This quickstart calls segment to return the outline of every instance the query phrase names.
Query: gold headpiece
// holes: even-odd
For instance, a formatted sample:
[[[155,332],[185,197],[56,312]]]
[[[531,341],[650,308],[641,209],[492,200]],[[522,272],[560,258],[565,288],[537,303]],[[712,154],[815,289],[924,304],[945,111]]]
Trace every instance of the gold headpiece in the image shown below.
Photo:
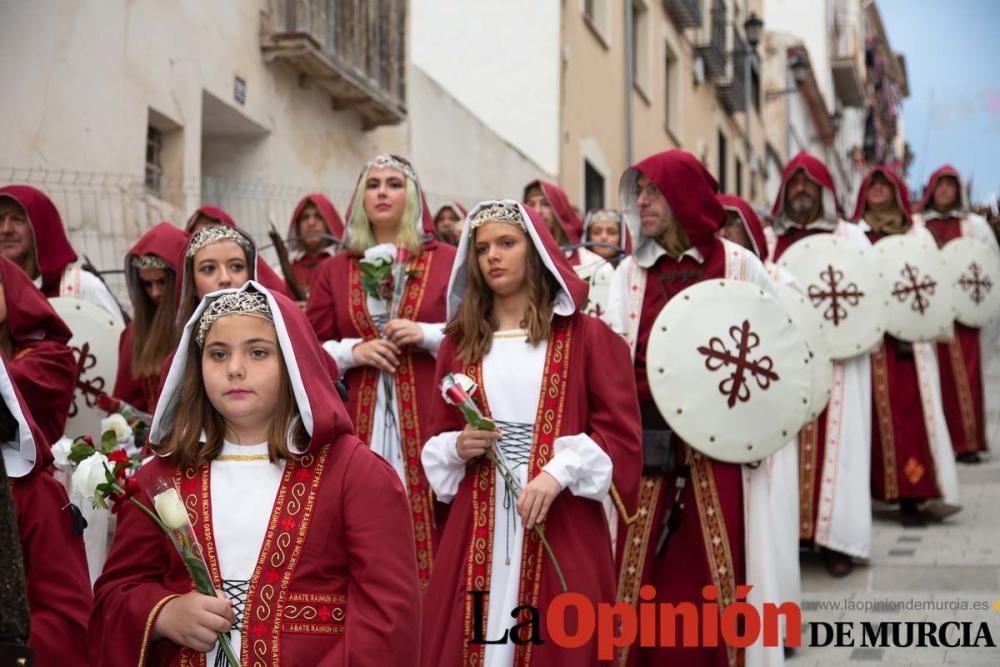
[[[366,171],[371,168],[376,167],[380,168],[389,167],[394,168],[402,172],[412,181],[417,182],[416,174],[413,168],[410,164],[391,154],[382,154],[373,158],[366,163]]]
[[[235,242],[239,245],[249,254],[253,251],[249,240],[239,232],[232,228],[221,225],[213,225],[215,226],[205,227],[194,235],[189,243],[186,253],[186,258],[192,258],[199,251],[206,246],[218,242],[227,240]]]
[[[483,203],[470,222],[470,228],[474,230],[486,222],[504,222],[516,225],[527,233],[527,223],[518,204],[510,201],[492,201]]]
[[[166,269],[170,268],[167,262],[158,256],[150,254],[132,257],[130,263],[132,268],[139,270],[158,269]]]
[[[236,292],[229,292],[215,299],[204,312],[198,322],[196,338],[197,344],[202,347],[208,331],[215,321],[225,316],[232,315],[240,315],[257,317],[273,324],[274,320],[265,295],[257,291],[244,290]]]

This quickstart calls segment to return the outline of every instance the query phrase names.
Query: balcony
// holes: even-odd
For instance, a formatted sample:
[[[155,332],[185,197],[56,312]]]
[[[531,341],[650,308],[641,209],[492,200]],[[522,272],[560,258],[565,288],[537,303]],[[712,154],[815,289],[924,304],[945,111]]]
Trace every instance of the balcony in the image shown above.
[[[865,106],[866,96],[864,81],[860,64],[855,56],[849,55],[831,58],[831,66],[835,91],[837,96],[842,102],[844,106],[849,107],[861,108]]]
[[[380,0],[376,12],[366,4],[351,0],[271,0],[269,14],[264,17],[261,48],[266,62],[284,61],[296,68],[304,77],[330,93],[335,109],[355,109],[361,116],[364,129],[369,130],[382,125],[393,125],[405,120],[405,60],[406,0]]]
[[[704,62],[706,78],[713,80],[720,79],[726,75],[726,11],[725,4],[719,0],[713,0],[710,27],[706,42],[696,44],[695,49]]]
[[[747,104],[748,98],[745,80],[745,68],[747,64],[746,60],[752,57],[749,47],[734,30],[733,35],[732,65],[729,71],[730,75],[727,80],[717,83],[716,88],[717,96],[725,111],[730,114],[747,110]]]
[[[663,0],[664,9],[676,25],[681,29],[701,27],[702,23],[701,0]]]

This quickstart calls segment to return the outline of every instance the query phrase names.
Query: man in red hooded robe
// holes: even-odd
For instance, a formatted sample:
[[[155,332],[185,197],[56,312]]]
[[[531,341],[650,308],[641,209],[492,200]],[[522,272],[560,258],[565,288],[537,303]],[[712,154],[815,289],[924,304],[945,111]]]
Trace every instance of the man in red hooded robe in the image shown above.
[[[709,279],[744,279],[772,292],[774,288],[761,261],[748,251],[715,236],[726,215],[716,198],[718,183],[694,156],[681,150],[670,150],[642,160],[624,173],[620,187],[621,208],[632,235],[635,251],[617,267],[610,289],[607,323],[624,336],[632,349],[644,432],[644,468],[637,514],[621,517],[618,538],[623,547],[619,579],[619,599],[637,605],[641,585],[652,584],[656,591],[655,603],[701,603],[704,586],[715,585],[721,612],[736,599],[737,587],[754,582],[747,575],[748,562],[760,562],[767,547],[746,530],[745,515],[762,507],[743,481],[755,469],[712,459],[698,452],[671,432],[652,398],[647,375],[647,347],[653,323],[664,306],[685,288]],[[717,647],[630,647],[627,664],[713,666],[742,664],[744,650],[722,644]]]
[[[870,457],[871,443],[871,376],[868,350],[854,357],[834,362],[834,380],[830,402],[822,414],[802,429],[799,436],[801,541],[820,546],[828,572],[835,577],[847,576],[853,568],[853,558],[868,558],[871,547]],[[774,222],[769,240],[769,251],[776,262],[792,243],[813,234],[831,233],[864,248],[870,247],[870,242],[860,227],[839,219],[839,207],[832,177],[824,165],[812,155],[802,152],[789,161],[782,174],[782,182],[772,210]]]
[[[25,584],[30,613],[30,634],[27,644],[34,652],[36,665],[86,665],[87,620],[93,602],[82,533],[83,527],[62,485],[48,473],[52,458],[48,438],[33,420],[26,398],[5,361],[0,361],[0,446],[13,500],[24,568]],[[10,568],[13,564],[5,561],[1,567]],[[11,265],[6,259],[0,259],[0,264]],[[6,606],[8,590],[2,594]],[[8,266],[11,271],[21,273],[16,267]],[[8,608],[1,611],[6,616]]]
[[[26,272],[47,298],[72,297],[92,302],[103,308],[118,322],[125,323],[120,306],[101,279],[77,264],[78,256],[70,244],[58,211],[50,199],[38,189],[25,185],[11,185],[0,188],[0,252]]]
[[[296,281],[307,297],[311,286],[318,274],[320,267],[324,261],[336,253],[344,233],[344,225],[340,215],[334,206],[326,196],[318,193],[312,193],[301,199],[293,212],[288,231],[288,239],[296,243],[295,249],[290,258],[292,270]]]
[[[996,328],[977,329],[955,322],[954,340],[938,344],[938,356],[945,413],[954,450],[960,463],[979,463],[979,453],[986,450],[989,442],[994,449],[1000,448],[1000,435],[995,426],[987,429],[986,416],[1000,408],[1000,398],[997,391],[987,392],[984,387],[987,368],[1000,363],[1000,355],[996,351]],[[952,165],[944,165],[932,174],[919,205],[920,219],[941,247],[955,238],[970,237],[979,239],[1000,253],[1000,247],[986,220],[970,211],[958,172]]]

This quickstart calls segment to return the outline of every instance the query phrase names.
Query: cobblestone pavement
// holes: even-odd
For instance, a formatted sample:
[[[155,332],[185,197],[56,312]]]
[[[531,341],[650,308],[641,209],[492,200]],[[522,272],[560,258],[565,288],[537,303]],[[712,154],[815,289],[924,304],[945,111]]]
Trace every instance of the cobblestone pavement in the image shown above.
[[[994,456],[992,461],[972,466],[959,464],[961,512],[941,522],[933,522],[922,528],[902,528],[893,511],[876,509],[872,558],[867,565],[858,565],[850,576],[837,580],[827,575],[819,558],[803,554],[802,573],[803,644],[788,663],[792,667],[816,667],[884,664],[895,665],[1000,665],[1000,457]],[[900,647],[862,647],[862,621],[877,623],[881,621],[926,622],[971,622],[973,642],[982,622],[986,622],[996,648]],[[814,622],[851,622],[855,647],[809,646]],[[815,627],[822,641],[825,628],[819,624]]]

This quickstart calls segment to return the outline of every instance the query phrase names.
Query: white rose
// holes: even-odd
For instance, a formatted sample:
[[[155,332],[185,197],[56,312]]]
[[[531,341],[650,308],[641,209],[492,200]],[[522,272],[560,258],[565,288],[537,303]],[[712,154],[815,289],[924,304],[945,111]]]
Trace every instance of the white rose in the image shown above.
[[[391,243],[387,243],[374,246],[365,251],[364,255],[364,259],[367,263],[376,264],[392,264],[396,256],[396,246]]]
[[[71,491],[76,496],[93,502],[96,494],[96,486],[106,482],[105,464],[109,461],[106,456],[100,452],[96,452],[79,463],[72,476],[71,483]]]
[[[73,440],[64,436],[57,441],[52,447],[51,450],[54,457],[54,464],[59,470],[68,471],[72,469],[73,465],[68,458],[73,445]]]
[[[132,435],[132,430],[124,417],[119,414],[113,414],[108,417],[101,420],[101,434],[110,431],[114,431],[117,443],[122,443],[127,441]]]
[[[157,513],[165,525],[172,530],[180,529],[189,523],[189,518],[186,509],[182,503],[176,488],[169,488],[155,496],[154,501],[154,506]]]

